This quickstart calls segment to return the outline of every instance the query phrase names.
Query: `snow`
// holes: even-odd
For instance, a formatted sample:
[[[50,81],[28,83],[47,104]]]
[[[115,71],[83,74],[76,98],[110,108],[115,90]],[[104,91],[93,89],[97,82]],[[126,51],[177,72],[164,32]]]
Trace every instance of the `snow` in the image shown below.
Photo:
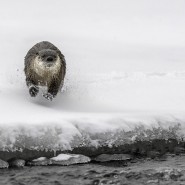
[[[179,137],[183,137],[184,133],[185,109],[185,48],[184,1],[160,0],[151,1],[145,0],[118,1],[108,0],[92,0],[88,1],[82,0],[76,1],[72,0],[54,1],[44,0],[27,2],[22,0],[12,1],[8,0],[2,2],[0,8],[0,54],[1,58],[0,77],[0,149],[32,148],[37,149],[71,149],[82,145],[89,146],[96,146],[118,144],[126,142],[134,141],[138,136],[143,138],[140,133],[145,132],[145,138],[153,137],[148,128],[153,132],[157,128],[161,129],[167,134],[158,136],[159,132],[154,137],[171,137],[167,133],[174,133]],[[65,55],[67,66],[67,73],[63,90],[53,102],[44,99],[41,94],[35,99],[30,97],[25,82],[25,77],[23,71],[26,52],[36,43],[44,40],[48,40],[57,46]],[[134,132],[129,139],[123,133],[130,131]]]
[[[33,160],[34,162],[47,160],[47,158],[45,157],[40,157],[38,158]]]
[[[72,157],[78,158],[79,156],[80,155],[76,155],[64,154],[60,154],[56,157],[51,158],[51,160],[58,161],[68,160]]]

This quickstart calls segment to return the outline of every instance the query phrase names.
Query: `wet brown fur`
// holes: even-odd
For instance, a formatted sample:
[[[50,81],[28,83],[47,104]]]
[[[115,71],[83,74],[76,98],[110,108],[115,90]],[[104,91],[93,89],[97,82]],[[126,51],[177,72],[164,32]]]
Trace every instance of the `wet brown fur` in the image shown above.
[[[32,85],[37,86],[37,87],[41,85],[42,86],[47,86],[48,88],[48,93],[52,94],[55,97],[58,92],[60,88],[62,88],[65,75],[66,71],[66,64],[64,56],[60,51],[59,49],[49,42],[45,41],[38,43],[31,48],[28,52],[25,58],[25,67],[24,69],[26,77],[26,83],[29,88]],[[49,71],[44,71],[44,75],[39,75],[37,70],[37,73],[36,70],[35,65],[34,63],[39,52],[39,51],[47,49],[48,49],[56,51],[57,55],[58,55],[60,64],[58,68],[56,73],[52,73],[48,70]]]

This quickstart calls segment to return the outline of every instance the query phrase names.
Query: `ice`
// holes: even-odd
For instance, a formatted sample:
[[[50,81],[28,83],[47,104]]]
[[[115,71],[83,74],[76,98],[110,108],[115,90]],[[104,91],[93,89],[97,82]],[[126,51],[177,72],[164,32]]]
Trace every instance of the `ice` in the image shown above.
[[[1,3],[0,56],[1,56],[0,77],[0,150],[19,150],[23,148],[36,149],[59,149],[66,150],[81,146],[93,146],[98,147],[104,145],[110,146],[133,142],[138,139],[163,138],[184,138],[185,106],[185,48],[184,1],[175,2],[171,0],[159,1],[135,0],[131,1],[93,0],[87,1],[83,0],[77,1],[57,1],[52,3],[48,0],[26,2],[22,0],[12,1],[8,0]],[[67,66],[67,72],[63,90],[51,102],[42,97],[42,90],[36,98],[31,98],[25,84],[24,67],[24,58],[28,50],[36,43],[44,40],[48,40],[57,46],[65,55]]]

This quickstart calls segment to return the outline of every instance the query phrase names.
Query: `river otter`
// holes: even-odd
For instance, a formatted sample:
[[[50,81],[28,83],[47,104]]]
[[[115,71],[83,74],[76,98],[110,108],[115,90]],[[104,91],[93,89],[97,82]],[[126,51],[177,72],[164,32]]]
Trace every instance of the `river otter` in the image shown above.
[[[65,75],[66,71],[66,64],[64,56],[60,51],[59,49],[49,42],[45,41],[38,43],[31,48],[28,52],[25,58],[25,67],[24,69],[26,77],[26,83],[29,89],[29,94],[30,92],[31,97],[35,97],[38,94],[39,90],[39,86],[46,86],[47,88],[47,92],[42,95],[46,98],[46,99],[51,100],[56,96],[60,88],[62,88]]]

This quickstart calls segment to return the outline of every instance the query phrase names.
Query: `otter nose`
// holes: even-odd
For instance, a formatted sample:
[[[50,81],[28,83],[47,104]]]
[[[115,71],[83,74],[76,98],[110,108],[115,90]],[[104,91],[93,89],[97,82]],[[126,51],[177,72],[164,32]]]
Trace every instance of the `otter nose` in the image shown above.
[[[46,61],[49,62],[53,62],[54,60],[54,58],[50,56],[48,57],[47,57]]]

